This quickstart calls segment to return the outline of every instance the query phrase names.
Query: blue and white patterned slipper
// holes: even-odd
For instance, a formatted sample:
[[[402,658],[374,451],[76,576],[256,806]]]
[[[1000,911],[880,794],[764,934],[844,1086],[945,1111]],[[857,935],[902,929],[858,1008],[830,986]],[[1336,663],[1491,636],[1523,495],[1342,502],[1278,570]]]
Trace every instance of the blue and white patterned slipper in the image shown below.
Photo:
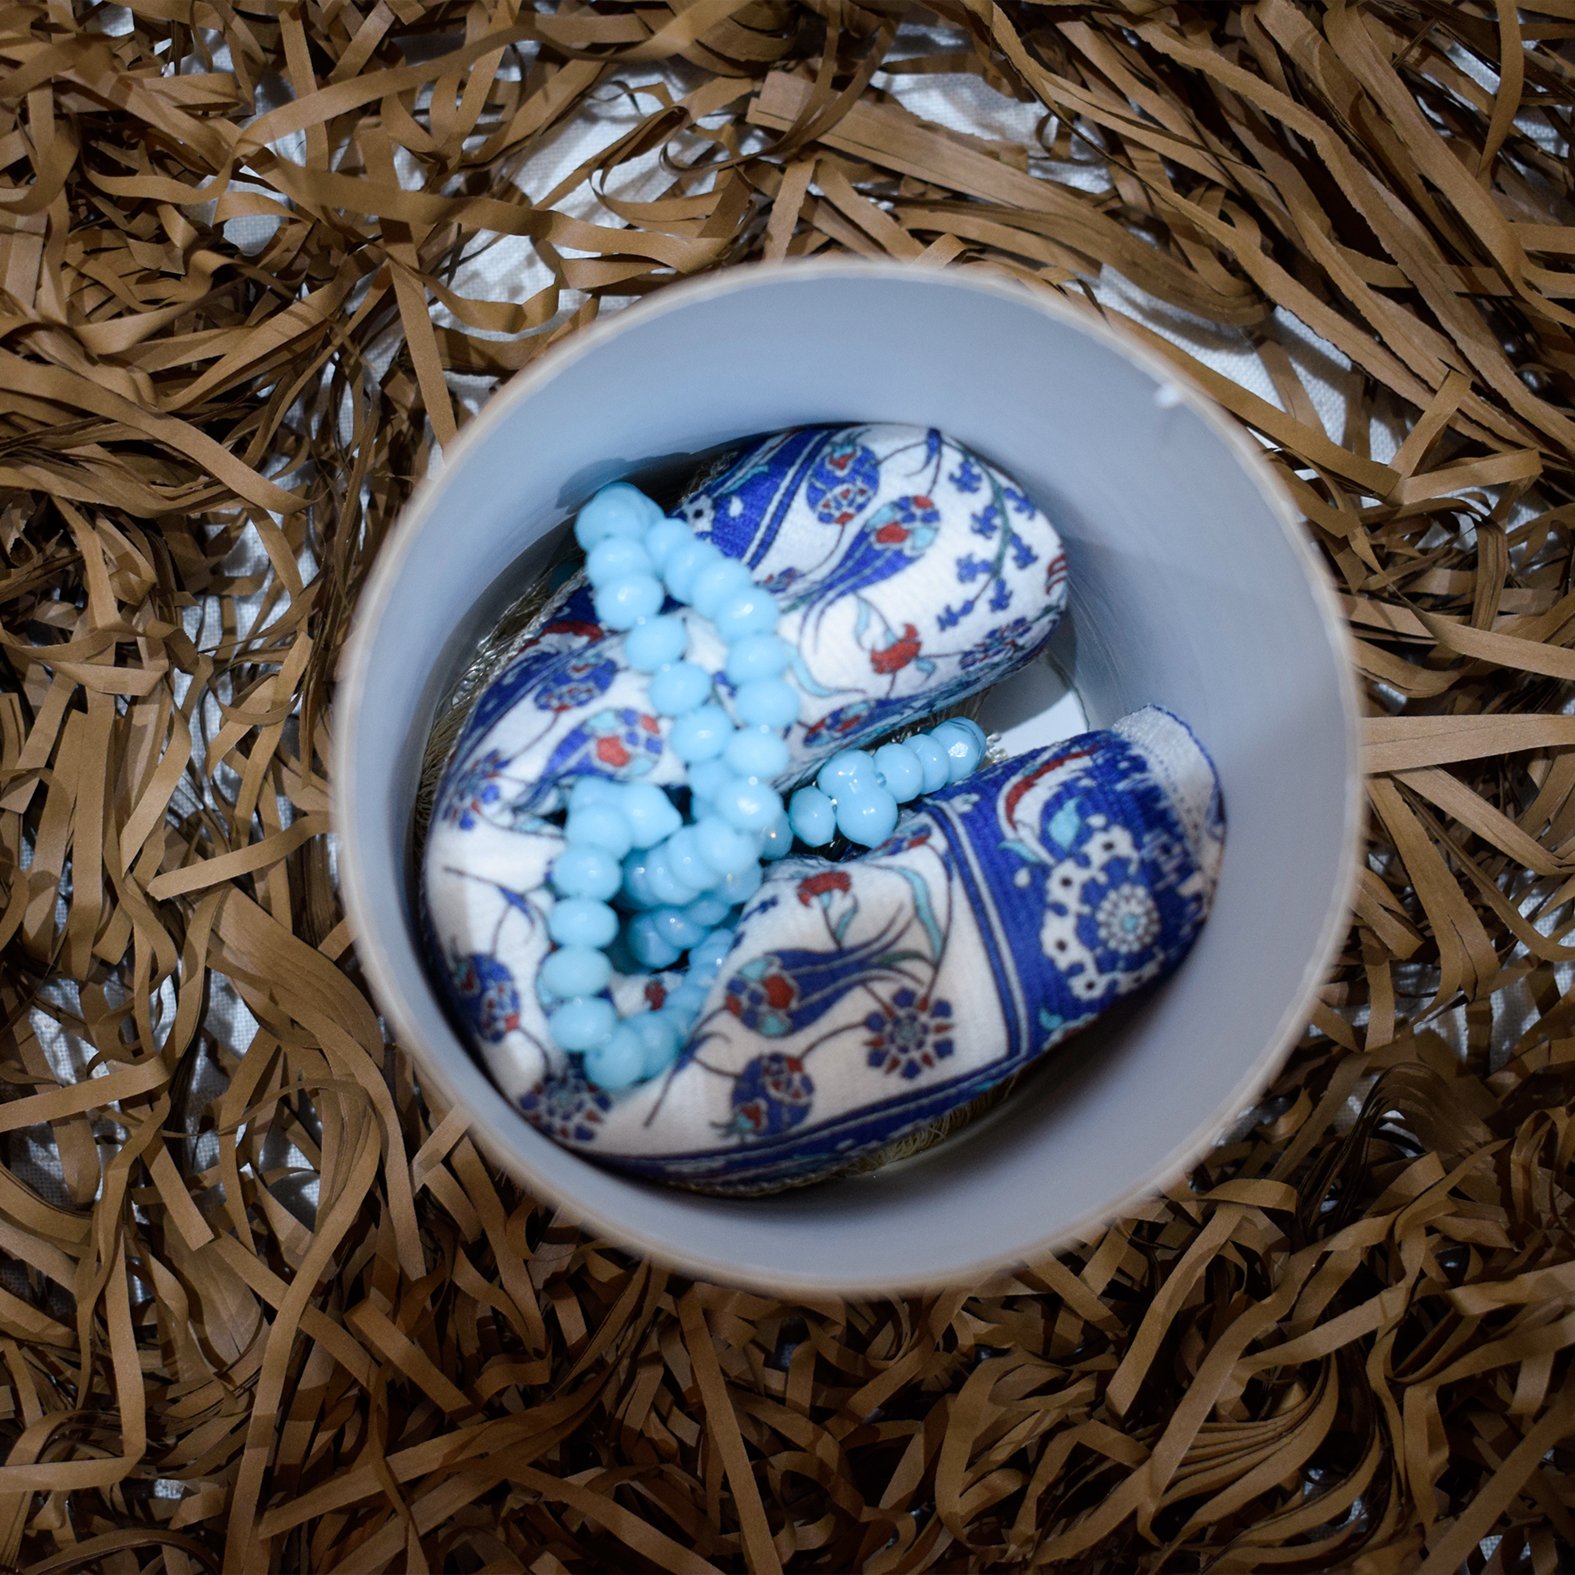
[[[480,695],[442,777],[425,852],[423,890],[431,942],[458,1019],[504,1090],[545,1133],[621,1168],[682,1185],[748,1191],[795,1185],[841,1169],[977,1100],[1122,996],[1175,967],[1208,911],[1220,854],[1219,794],[1212,767],[1185,727],[1161,711],[1142,712],[1111,731],[995,766],[913,805],[889,842],[853,860],[784,859],[747,906],[696,1033],[676,1064],[658,1080],[614,1095],[587,1085],[575,1058],[552,1047],[532,983],[549,943],[547,874],[563,839],[547,820],[567,780],[585,771],[676,786],[685,770],[666,745],[667,722],[645,708],[645,679],[621,661],[622,637],[599,629],[582,580],[570,581]],[[1042,649],[1065,605],[1066,560],[1051,522],[1001,473],[943,436],[912,427],[801,429],[753,444],[693,490],[676,511],[778,592],[803,704],[782,786],[798,782],[835,749],[872,742],[994,683]],[[620,1009],[660,1000],[670,980],[619,980]],[[709,625],[690,629],[696,659],[719,666]]]

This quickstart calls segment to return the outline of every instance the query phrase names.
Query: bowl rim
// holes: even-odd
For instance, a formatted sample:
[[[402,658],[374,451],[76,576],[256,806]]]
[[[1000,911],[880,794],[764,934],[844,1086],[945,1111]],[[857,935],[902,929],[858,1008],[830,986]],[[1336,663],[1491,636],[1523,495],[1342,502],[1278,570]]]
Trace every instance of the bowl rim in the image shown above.
[[[934,1292],[1011,1273],[1013,1268],[1091,1237],[1182,1178],[1268,1087],[1307,1020],[1347,929],[1360,878],[1366,795],[1361,764],[1361,699],[1352,638],[1326,567],[1318,558],[1301,515],[1252,434],[1212,398],[1188,370],[1094,313],[1007,276],[906,261],[813,258],[745,264],[682,281],[580,328],[495,390],[416,487],[391,526],[355,607],[330,706],[329,824],[337,834],[339,887],[352,942],[373,1001],[428,1088],[467,1114],[466,1130],[516,1182],[578,1226],[679,1273],[775,1295],[877,1297]],[[875,279],[906,286],[918,277],[1041,312],[1104,346],[1154,378],[1167,397],[1191,410],[1224,445],[1259,493],[1303,570],[1309,594],[1335,656],[1347,770],[1341,817],[1344,873],[1335,883],[1295,991],[1252,1065],[1209,1119],[1181,1138],[1105,1204],[1005,1254],[993,1250],[957,1267],[870,1280],[852,1272],[761,1271],[712,1256],[701,1246],[654,1238],[607,1210],[572,1196],[510,1141],[524,1119],[473,1056],[452,1067],[424,1045],[405,979],[376,940],[380,930],[351,802],[364,699],[372,678],[374,637],[418,537],[429,525],[446,476],[513,410],[581,359],[597,352],[634,322],[775,284]],[[417,987],[442,1008],[424,970]]]

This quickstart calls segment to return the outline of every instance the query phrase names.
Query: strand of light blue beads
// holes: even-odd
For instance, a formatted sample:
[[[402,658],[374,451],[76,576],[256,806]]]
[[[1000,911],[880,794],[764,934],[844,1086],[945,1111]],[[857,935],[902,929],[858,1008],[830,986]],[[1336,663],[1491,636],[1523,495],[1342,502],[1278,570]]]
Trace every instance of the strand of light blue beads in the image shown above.
[[[731,945],[738,910],[762,883],[762,863],[786,856],[795,840],[822,847],[840,835],[867,848],[892,835],[901,803],[967,776],[983,758],[986,736],[972,721],[945,721],[929,733],[873,751],[841,750],[786,805],[772,783],[789,765],[788,731],[799,715],[798,692],[783,677],[793,651],[779,635],[776,601],[746,570],[628,484],[616,483],[594,495],[574,524],[601,624],[625,635],[625,660],[649,676],[651,709],[670,719],[669,746],[689,768],[689,816],[658,786],[586,774],[568,790],[564,848],[549,873],[556,899],[547,927],[556,948],[541,963],[537,984],[553,1038],[562,1051],[582,1054],[587,1080],[611,1091],[657,1076],[675,1061]],[[607,994],[618,954],[649,972],[670,969],[687,955],[687,975],[658,1008],[621,1020]],[[727,647],[723,670],[732,692],[733,721],[715,698],[716,677],[686,658],[689,631],[683,618],[665,609],[669,599],[709,620]]]

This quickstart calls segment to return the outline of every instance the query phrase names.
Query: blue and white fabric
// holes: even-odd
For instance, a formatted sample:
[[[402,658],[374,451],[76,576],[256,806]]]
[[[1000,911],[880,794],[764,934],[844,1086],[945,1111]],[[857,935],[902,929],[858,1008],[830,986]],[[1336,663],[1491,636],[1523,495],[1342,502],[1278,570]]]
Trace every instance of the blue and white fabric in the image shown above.
[[[1222,823],[1214,770],[1183,723],[1154,709],[1072,742],[990,767],[910,808],[889,841],[853,860],[791,857],[772,866],[746,908],[693,1036],[667,1074],[616,1095],[588,1085],[578,1059],[552,1046],[534,990],[553,900],[546,876],[564,841],[549,819],[566,779],[583,771],[676,785],[683,773],[614,635],[597,628],[582,583],[570,582],[478,700],[441,783],[424,859],[424,897],[434,959],[462,1029],[521,1112],[552,1138],[636,1174],[696,1187],[762,1189],[810,1181],[945,1115],[1018,1072],[1115,1001],[1175,967],[1203,922],[1218,872]],[[1000,678],[1040,649],[1062,611],[1066,561],[1050,521],[1001,474],[937,433],[896,426],[792,431],[750,447],[696,488],[678,512],[778,590],[799,655],[793,676],[804,697],[785,788],[839,747],[873,742]],[[663,976],[616,983],[620,1013],[659,1003],[674,980]]]
[[[802,694],[784,785],[793,785],[831,752],[882,738],[912,715],[928,714],[989,686],[1041,650],[1061,616],[1066,594],[1066,560],[1059,537],[1045,514],[996,468],[935,431],[900,425],[797,429],[748,446],[682,499],[675,512],[777,593],[783,614],[778,633],[799,652],[787,677]],[[678,786],[686,769],[664,745],[669,726],[648,705],[649,679],[623,661],[623,636],[599,628],[586,581],[577,574],[552,598],[540,624],[482,692],[457,745],[439,806],[439,823],[541,814],[568,776],[587,771]],[[708,621],[685,610],[690,660],[719,671],[726,650]]]

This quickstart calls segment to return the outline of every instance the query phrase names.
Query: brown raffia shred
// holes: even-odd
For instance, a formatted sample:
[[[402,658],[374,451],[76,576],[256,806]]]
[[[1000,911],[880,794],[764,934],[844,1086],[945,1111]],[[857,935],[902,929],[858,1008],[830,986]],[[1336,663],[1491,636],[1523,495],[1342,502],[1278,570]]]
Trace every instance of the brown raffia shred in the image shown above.
[[[1575,1568],[1575,1003],[1575,689],[1575,259],[1571,0],[1259,0],[1255,3],[691,0],[525,6],[506,0],[53,0],[0,9],[0,1567],[37,1571],[620,1570],[1537,1571]],[[618,300],[738,262],[842,251],[995,269],[1115,315],[1139,292],[1256,350],[1273,397],[1247,391],[1143,329],[1268,441],[1342,593],[1370,694],[1371,854],[1349,940],[1317,1017],[1266,1101],[1170,1197],[1012,1280],[909,1302],[796,1306],[669,1277],[561,1224],[480,1160],[459,1113],[428,1107],[362,991],[331,877],[323,770],[335,662],[369,565],[412,484],[489,388]],[[1033,136],[972,139],[902,106],[904,89],[971,78],[1026,106]],[[464,295],[463,259],[523,236],[540,282],[493,300]],[[616,102],[632,128],[549,190],[552,151]],[[1325,428],[1291,329],[1297,320],[1339,353],[1321,363],[1343,406]],[[658,187],[625,178],[654,152]]]

